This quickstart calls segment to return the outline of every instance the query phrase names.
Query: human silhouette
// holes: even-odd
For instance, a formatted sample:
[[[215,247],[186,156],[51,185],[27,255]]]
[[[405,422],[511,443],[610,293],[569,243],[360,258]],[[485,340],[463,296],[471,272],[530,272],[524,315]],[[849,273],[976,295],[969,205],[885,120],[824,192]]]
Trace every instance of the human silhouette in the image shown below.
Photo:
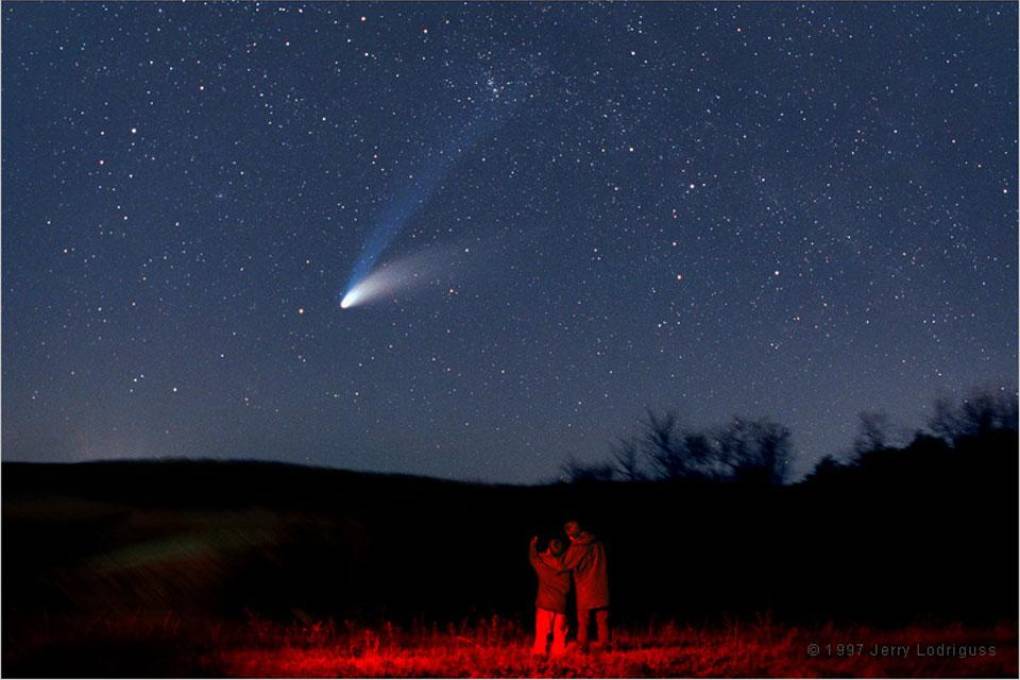
[[[570,545],[563,557],[563,568],[570,570],[573,574],[577,608],[577,642],[582,651],[588,650],[589,632],[592,617],[594,617],[597,631],[593,647],[605,647],[610,641],[609,614],[609,588],[606,551],[603,543],[590,532],[583,529],[576,520],[565,523],[564,529],[570,541]]]
[[[563,542],[556,538],[550,539],[544,551],[538,551],[538,537],[533,535],[529,547],[529,558],[538,578],[538,585],[536,601],[535,636],[531,653],[542,655],[549,653],[549,639],[551,633],[552,639],[551,653],[555,655],[562,654],[565,650],[567,628],[566,615],[568,594],[570,586],[570,573],[564,569],[561,559],[564,549]]]

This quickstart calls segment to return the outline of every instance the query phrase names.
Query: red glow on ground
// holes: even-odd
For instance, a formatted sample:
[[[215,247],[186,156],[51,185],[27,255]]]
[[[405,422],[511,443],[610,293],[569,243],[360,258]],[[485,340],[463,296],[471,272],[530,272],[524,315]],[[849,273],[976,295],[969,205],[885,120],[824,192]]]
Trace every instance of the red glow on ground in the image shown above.
[[[532,657],[530,631],[523,623],[496,617],[449,626],[419,625],[407,629],[389,624],[367,626],[352,622],[283,625],[256,619],[230,622],[176,614],[122,614],[110,617],[39,620],[17,643],[3,645],[4,673],[19,677],[553,677],[1018,677],[1016,622],[980,628],[960,625],[916,626],[885,630],[858,626],[787,627],[774,622],[736,623],[724,627],[701,628],[668,624],[615,630],[614,649],[583,654],[575,652],[556,658]],[[974,648],[984,645],[987,653],[970,657],[918,655],[916,645],[935,646],[943,643]],[[905,656],[871,656],[873,645],[906,645],[911,651]],[[860,644],[853,654],[838,654],[836,645]],[[815,656],[809,655],[812,643],[821,646]]]
[[[783,628],[773,624],[705,631],[667,626],[655,631],[621,633],[613,650],[587,654],[573,653],[557,659],[530,656],[525,631],[493,635],[491,630],[380,634],[367,631],[302,645],[295,637],[277,647],[235,648],[216,654],[209,665],[228,675],[255,677],[423,677],[723,677],[746,676],[793,677],[859,676],[882,677],[970,677],[1017,676],[1016,628],[1009,625],[987,630],[909,628],[892,631]],[[986,654],[967,658],[919,655],[917,643],[923,648],[941,643],[985,647]],[[859,640],[860,652],[837,654],[836,648],[809,656],[810,643],[837,644]],[[910,651],[902,657],[871,655],[875,645],[902,645]],[[994,655],[986,653],[994,644]]]

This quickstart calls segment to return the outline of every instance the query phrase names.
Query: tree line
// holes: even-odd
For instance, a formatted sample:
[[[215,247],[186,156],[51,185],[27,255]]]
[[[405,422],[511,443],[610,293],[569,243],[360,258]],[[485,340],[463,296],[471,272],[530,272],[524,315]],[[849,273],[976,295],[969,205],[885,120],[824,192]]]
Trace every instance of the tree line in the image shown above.
[[[649,408],[639,423],[637,432],[620,438],[611,445],[609,458],[591,464],[570,457],[561,467],[561,479],[571,483],[618,481],[664,481],[687,480],[748,482],[766,485],[781,485],[787,481],[794,456],[791,431],[785,426],[768,417],[753,419],[736,416],[725,424],[700,428],[685,425],[676,410],[658,411]],[[1004,432],[1016,432],[1018,428],[1018,396],[1015,388],[974,388],[961,399],[941,397],[934,402],[931,416],[923,428],[915,430],[904,448],[914,448],[922,442],[954,448]],[[808,476],[813,477],[860,464],[874,454],[896,450],[895,433],[891,418],[884,411],[862,411],[858,416],[857,430],[850,455],[842,460],[831,454],[823,458]]]

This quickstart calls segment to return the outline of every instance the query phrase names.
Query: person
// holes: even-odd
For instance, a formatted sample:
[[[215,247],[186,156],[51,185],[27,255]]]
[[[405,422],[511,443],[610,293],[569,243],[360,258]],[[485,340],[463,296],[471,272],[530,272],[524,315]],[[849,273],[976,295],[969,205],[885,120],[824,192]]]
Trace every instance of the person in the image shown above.
[[[556,655],[562,654],[566,648],[567,623],[566,618],[568,592],[570,588],[570,573],[563,568],[561,557],[564,551],[563,542],[556,538],[549,539],[544,550],[540,552],[538,548],[538,537],[533,535],[529,547],[529,559],[538,577],[538,585],[536,601],[535,634],[532,654],[543,655],[549,653],[549,637],[552,636],[551,654]]]
[[[577,521],[568,521],[563,527],[571,543],[563,556],[562,563],[564,568],[572,571],[577,605],[577,643],[582,652],[588,649],[591,618],[595,619],[597,633],[593,647],[605,647],[610,641],[609,616],[609,587],[606,552],[604,544],[591,533],[583,529]]]

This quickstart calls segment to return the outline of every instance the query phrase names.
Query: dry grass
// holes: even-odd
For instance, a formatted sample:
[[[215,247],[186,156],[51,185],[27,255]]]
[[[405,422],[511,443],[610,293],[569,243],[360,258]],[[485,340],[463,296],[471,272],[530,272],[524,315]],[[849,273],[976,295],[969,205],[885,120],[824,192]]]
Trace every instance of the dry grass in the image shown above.
[[[789,628],[767,623],[703,630],[668,625],[642,631],[619,631],[612,650],[583,654],[574,652],[560,658],[536,658],[529,654],[526,630],[494,619],[468,629],[435,629],[407,632],[385,627],[378,629],[336,629],[331,626],[311,626],[303,631],[266,628],[257,644],[216,651],[208,660],[209,666],[227,675],[258,677],[730,677],[760,676],[777,677],[964,677],[1017,676],[1016,627],[1008,626],[977,630],[958,627],[934,629],[915,627],[890,631],[825,627],[818,629]],[[992,646],[995,654],[969,658],[919,656],[917,647],[943,643]],[[874,644],[907,645],[909,652],[904,658],[883,658],[869,654]],[[808,656],[808,644],[820,644],[817,657]],[[863,647],[841,648],[835,645],[859,642]]]
[[[106,676],[363,677],[1009,677],[1017,677],[1017,627],[1012,623],[987,628],[916,626],[887,630],[859,627],[787,627],[768,621],[702,628],[667,624],[617,631],[612,650],[582,654],[574,651],[561,658],[536,658],[529,655],[529,631],[520,624],[496,617],[475,623],[452,626],[417,625],[407,629],[388,624],[369,627],[352,623],[313,622],[287,626],[254,619],[244,623],[214,622],[172,615],[162,617],[121,615],[114,618],[83,621],[50,620],[29,629],[16,641],[6,629],[3,656],[3,675],[30,676]],[[928,655],[919,657],[917,647],[942,644],[985,646],[986,654],[967,658]],[[877,657],[869,654],[874,644],[906,645],[910,652],[904,657]],[[810,657],[807,645],[819,644],[819,655]]]

